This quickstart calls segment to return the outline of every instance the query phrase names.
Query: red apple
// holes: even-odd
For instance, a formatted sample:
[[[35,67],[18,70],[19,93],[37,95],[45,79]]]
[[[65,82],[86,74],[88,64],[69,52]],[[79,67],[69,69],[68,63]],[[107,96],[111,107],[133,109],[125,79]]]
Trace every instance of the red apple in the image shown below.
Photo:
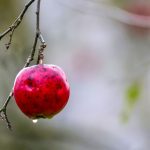
[[[69,84],[68,83],[65,75],[62,69],[55,65],[39,64],[40,65],[36,65],[22,69],[18,74],[15,80],[14,85],[14,97],[17,104],[20,109],[24,114],[30,118],[34,119],[39,118],[50,118],[52,117],[63,109],[66,104],[67,104],[70,92]]]

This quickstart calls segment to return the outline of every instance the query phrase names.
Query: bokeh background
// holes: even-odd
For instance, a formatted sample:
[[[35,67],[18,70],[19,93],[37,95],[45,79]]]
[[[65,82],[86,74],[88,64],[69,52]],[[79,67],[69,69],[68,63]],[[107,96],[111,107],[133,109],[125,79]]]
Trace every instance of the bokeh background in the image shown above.
[[[68,104],[62,112],[50,120],[42,119],[35,124],[23,114],[21,112],[16,105],[13,98],[7,108],[9,118],[13,127],[12,133],[7,129],[4,122],[0,120],[0,150],[100,150],[149,150],[150,144],[150,62],[150,0],[52,0],[42,0],[41,9],[41,30],[47,43],[47,47],[45,51],[45,63],[59,65],[66,72],[71,89],[71,95]],[[16,75],[23,66],[32,47],[35,34],[35,11],[36,5],[34,3],[27,12],[23,21],[19,28],[15,32],[10,50],[6,50],[5,45],[8,41],[9,35],[0,41],[0,104],[2,105],[12,87]],[[2,33],[14,20],[29,0],[0,0],[0,32]]]

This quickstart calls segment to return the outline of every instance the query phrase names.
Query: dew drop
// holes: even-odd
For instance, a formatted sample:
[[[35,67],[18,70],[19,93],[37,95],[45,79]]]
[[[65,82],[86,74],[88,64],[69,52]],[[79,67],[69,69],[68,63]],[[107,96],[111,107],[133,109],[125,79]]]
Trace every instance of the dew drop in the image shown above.
[[[36,124],[38,121],[39,120],[36,119],[32,120],[32,122]]]

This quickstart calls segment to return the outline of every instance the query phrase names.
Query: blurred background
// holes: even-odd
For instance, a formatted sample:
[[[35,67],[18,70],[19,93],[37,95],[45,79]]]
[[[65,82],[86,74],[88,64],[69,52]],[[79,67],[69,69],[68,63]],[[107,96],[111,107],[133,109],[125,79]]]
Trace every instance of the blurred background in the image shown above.
[[[13,98],[7,108],[9,118],[13,127],[12,133],[7,129],[4,122],[0,120],[0,150],[72,150],[149,150],[150,144],[150,86],[150,0],[52,0],[42,0],[41,9],[41,30],[47,43],[47,47],[45,51],[45,63],[59,65],[67,74],[71,89],[71,95],[68,103],[64,110],[56,116],[50,120],[45,119],[41,119],[35,124],[23,114],[16,105]],[[0,100],[1,107],[12,87],[15,77],[19,70],[23,67],[27,57],[29,54],[33,44],[35,33],[35,10],[36,6],[34,3],[29,9],[21,25],[15,32],[10,50],[6,50],[5,45],[8,41],[9,35],[0,41]],[[14,20],[29,0],[0,0],[0,33],[2,33]]]

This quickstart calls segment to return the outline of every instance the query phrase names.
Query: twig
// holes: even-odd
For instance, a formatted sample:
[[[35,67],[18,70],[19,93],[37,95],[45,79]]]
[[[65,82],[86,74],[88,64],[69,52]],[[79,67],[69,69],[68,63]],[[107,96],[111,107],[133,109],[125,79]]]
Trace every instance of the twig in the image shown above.
[[[39,15],[40,11],[40,7],[41,0],[38,0],[37,10],[39,10],[39,11],[36,12],[38,23],[37,21],[37,25],[38,37],[41,43],[39,50],[37,62],[37,64],[42,64],[43,62],[44,57],[43,53],[45,48],[46,48],[46,44],[40,30],[40,13]]]
[[[7,50],[9,47],[10,47],[13,35],[13,34],[15,30],[20,24],[21,23],[26,12],[31,5],[35,0],[30,0],[25,6],[24,8],[20,14],[15,20],[9,28],[5,30],[1,35],[0,33],[0,40],[9,33],[10,33],[9,41],[6,45]]]
[[[11,44],[14,31],[15,31],[15,29],[14,27],[10,33],[9,42],[5,44],[7,50],[8,50]]]
[[[11,130],[12,130],[11,123],[10,124],[9,120],[7,116],[7,111],[6,113],[7,109],[7,106],[10,100],[13,96],[13,90],[12,90],[6,100],[3,106],[0,110],[0,115],[1,119],[5,121],[7,125],[7,127]]]
[[[43,64],[44,54],[43,55],[44,51],[44,50],[46,46],[47,45],[41,45],[39,49],[38,59],[37,60],[37,64]]]
[[[44,49],[46,46],[43,36],[41,35],[40,28],[39,23],[40,25],[40,4],[41,0],[38,0],[37,3],[36,18],[36,32],[34,41],[32,49],[29,56],[28,57],[26,62],[23,68],[28,67],[30,65],[31,61],[33,61],[35,53],[38,40],[39,39],[41,43],[41,45]],[[7,125],[7,126],[11,131],[11,128],[12,130],[11,125],[7,116],[6,109],[7,111],[7,106],[9,102],[13,96],[14,95],[13,90],[14,89],[12,89],[2,108],[0,110],[0,117],[4,120],[6,121]],[[35,1],[33,0],[29,2],[28,5],[29,6]],[[23,15],[26,11],[24,10],[23,13],[24,11]],[[19,17],[17,18],[21,18],[23,17]],[[10,29],[9,33],[11,31]]]

